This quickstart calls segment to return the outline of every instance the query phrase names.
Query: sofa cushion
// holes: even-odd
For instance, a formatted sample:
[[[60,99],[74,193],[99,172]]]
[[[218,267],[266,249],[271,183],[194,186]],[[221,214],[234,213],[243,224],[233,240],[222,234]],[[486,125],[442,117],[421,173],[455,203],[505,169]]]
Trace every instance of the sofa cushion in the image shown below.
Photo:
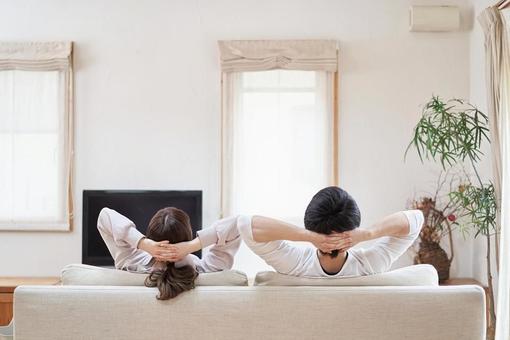
[[[366,276],[353,277],[309,278],[291,276],[278,273],[272,271],[258,272],[255,278],[254,285],[263,286],[438,286],[438,275],[436,270],[433,266],[425,264],[420,264],[397,269],[392,271]]]
[[[144,286],[144,281],[148,274],[134,273],[115,269],[79,264],[71,264],[64,267],[61,274],[61,280],[63,285],[87,285],[110,286]],[[248,282],[246,274],[240,271],[234,270],[223,271],[199,274],[195,282],[197,286],[247,286]]]

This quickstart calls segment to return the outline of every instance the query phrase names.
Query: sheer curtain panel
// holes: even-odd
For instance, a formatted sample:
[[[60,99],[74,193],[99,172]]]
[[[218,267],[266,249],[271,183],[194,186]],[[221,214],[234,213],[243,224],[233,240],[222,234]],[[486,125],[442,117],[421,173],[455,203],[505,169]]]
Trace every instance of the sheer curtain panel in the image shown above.
[[[484,32],[485,38],[486,66],[486,80],[488,111],[491,133],[491,148],[493,161],[494,183],[499,203],[500,213],[499,217],[500,233],[498,289],[496,319],[496,331],[495,340],[510,340],[510,256],[509,252],[510,246],[510,54],[506,21],[498,7],[494,6],[486,9],[479,15],[478,19]]]

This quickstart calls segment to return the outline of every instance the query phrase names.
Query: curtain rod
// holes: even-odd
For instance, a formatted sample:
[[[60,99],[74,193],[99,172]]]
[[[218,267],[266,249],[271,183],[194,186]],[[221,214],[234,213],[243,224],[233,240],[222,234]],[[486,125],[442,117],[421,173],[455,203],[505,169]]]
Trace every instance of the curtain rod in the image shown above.
[[[500,10],[502,10],[506,8],[510,5],[510,0],[501,0],[497,2],[494,7],[496,7]]]

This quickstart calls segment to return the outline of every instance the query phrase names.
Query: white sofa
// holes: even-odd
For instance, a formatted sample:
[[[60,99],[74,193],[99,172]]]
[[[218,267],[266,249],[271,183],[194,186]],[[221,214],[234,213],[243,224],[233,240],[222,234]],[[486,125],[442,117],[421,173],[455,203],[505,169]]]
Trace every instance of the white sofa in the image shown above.
[[[485,326],[485,301],[483,289],[476,286],[455,286],[441,287],[436,285],[418,286],[268,286],[266,281],[265,286],[200,286],[171,300],[159,301],[155,299],[156,289],[137,286],[23,286],[16,289],[14,298],[15,340],[38,339],[261,339],[362,339],[392,340],[405,339],[456,340],[484,340]]]

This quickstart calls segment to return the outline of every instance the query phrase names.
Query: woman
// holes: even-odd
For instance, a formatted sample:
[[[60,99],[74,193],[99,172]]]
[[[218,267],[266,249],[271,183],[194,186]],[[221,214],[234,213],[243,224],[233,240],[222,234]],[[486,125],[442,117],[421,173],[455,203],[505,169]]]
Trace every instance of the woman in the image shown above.
[[[112,256],[118,269],[141,273],[150,273],[145,282],[147,287],[157,287],[159,291],[158,299],[165,300],[173,298],[183,292],[194,288],[194,281],[199,273],[219,271],[232,268],[233,258],[239,247],[241,241],[237,227],[237,217],[231,217],[217,221],[211,227],[198,231],[196,239],[192,239],[192,231],[189,216],[182,210],[171,207],[160,209],[150,220],[146,236],[139,232],[133,222],[126,217],[109,208],[102,208],[98,218],[98,229]],[[201,259],[191,253],[212,245],[212,247],[206,251]],[[178,248],[174,244],[179,243]]]

